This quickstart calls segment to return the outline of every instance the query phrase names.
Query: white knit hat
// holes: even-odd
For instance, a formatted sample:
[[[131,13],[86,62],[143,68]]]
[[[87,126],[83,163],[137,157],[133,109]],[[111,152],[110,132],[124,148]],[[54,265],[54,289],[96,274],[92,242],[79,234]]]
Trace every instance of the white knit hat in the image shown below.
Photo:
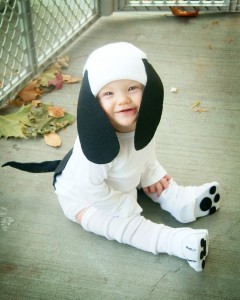
[[[117,43],[112,43],[99,48],[93,52],[89,57],[85,65],[84,73],[87,69],[88,73],[89,82],[91,90],[95,97],[101,89],[106,85],[111,82],[117,80],[124,80],[124,79],[137,81],[145,86],[147,81],[147,77],[144,65],[142,59],[146,59],[147,57],[145,53],[133,45],[125,42],[121,42]]]

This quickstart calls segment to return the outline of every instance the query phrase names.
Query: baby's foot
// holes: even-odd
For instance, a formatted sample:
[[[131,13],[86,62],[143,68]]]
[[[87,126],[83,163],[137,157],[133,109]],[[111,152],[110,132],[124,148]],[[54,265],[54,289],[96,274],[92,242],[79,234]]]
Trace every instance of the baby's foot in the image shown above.
[[[187,260],[190,266],[196,270],[197,272],[201,271],[205,268],[206,258],[207,254],[208,256],[208,248],[209,244],[208,231],[206,230],[198,230],[198,232],[197,233],[195,229],[195,233],[191,236],[189,236],[186,240],[186,248],[188,252],[187,256],[190,256],[191,251],[193,255],[194,254],[192,258],[188,258]]]
[[[195,188],[196,197],[195,214],[196,218],[205,216],[211,214],[215,213],[219,208],[220,192],[220,187],[218,182],[214,182],[210,183],[207,183],[201,186]]]
[[[208,248],[209,244],[208,231],[204,229],[197,230],[189,228],[180,228],[175,230],[174,234],[171,237],[172,250],[168,253],[179,257],[187,260],[190,266],[198,272],[203,270],[205,266],[206,258],[208,254]]]
[[[217,182],[207,183],[200,186],[186,186],[188,187],[179,186],[176,182],[172,181],[167,189],[164,190],[159,198],[154,199],[154,197],[150,197],[156,202],[159,203],[162,209],[167,211],[171,213],[179,222],[183,223],[187,223],[195,221],[197,217],[202,217],[207,215],[212,214],[219,209],[220,191],[219,183]]]

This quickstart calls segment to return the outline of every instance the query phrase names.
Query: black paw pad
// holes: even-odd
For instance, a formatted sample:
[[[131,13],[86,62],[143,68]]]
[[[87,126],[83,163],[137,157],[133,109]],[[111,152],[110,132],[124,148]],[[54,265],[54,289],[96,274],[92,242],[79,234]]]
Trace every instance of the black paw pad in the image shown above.
[[[216,194],[214,198],[214,202],[217,203],[220,199],[220,194]]]
[[[205,241],[203,237],[200,242],[201,247],[206,248],[206,239]]]
[[[205,260],[203,260],[202,263],[202,269],[206,268],[205,267]]]
[[[211,193],[209,194],[213,194],[212,195],[216,193],[216,186],[212,186],[209,191]]]
[[[204,197],[201,201],[199,205],[199,209],[200,207],[201,211],[206,212],[208,211],[210,215],[216,212],[219,206],[217,203],[219,202],[220,198],[219,190],[217,185],[214,185],[204,192],[203,197]]]
[[[207,254],[206,240],[202,238],[200,244],[202,248],[202,250],[200,254],[200,259],[202,260]]]
[[[216,211],[216,207],[211,207],[209,213],[209,215],[211,215],[215,213]]]
[[[200,205],[200,209],[203,211],[206,211],[210,209],[212,205],[212,200],[210,198],[206,197],[201,201]]]

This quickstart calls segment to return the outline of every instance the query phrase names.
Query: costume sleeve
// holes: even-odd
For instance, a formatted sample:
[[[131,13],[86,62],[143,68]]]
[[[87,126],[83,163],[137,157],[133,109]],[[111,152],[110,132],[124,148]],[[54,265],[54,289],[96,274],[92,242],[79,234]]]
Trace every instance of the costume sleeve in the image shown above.
[[[155,183],[164,177],[167,173],[166,171],[160,163],[158,162],[155,151],[155,143],[153,142],[152,141],[149,145],[148,154],[148,158],[146,162],[146,166],[144,172],[142,173],[141,180],[141,185],[142,187],[146,187],[151,185]]]

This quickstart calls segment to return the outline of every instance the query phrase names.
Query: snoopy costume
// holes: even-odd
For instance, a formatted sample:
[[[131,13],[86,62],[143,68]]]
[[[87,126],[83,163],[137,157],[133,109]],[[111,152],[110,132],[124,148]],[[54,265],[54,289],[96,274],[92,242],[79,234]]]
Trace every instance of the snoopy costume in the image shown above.
[[[187,227],[175,229],[161,224],[157,224],[141,216],[142,209],[137,202],[137,188],[150,186],[164,177],[167,173],[157,160],[153,138],[162,114],[164,92],[162,82],[155,70],[148,61],[145,53],[131,44],[127,43],[112,43],[95,50],[89,57],[84,68],[84,74],[78,102],[77,119],[78,136],[73,148],[57,167],[54,177],[55,192],[66,217],[75,222],[77,214],[87,208],[83,216],[81,225],[86,230],[104,236],[110,240],[115,240],[155,254],[162,253],[167,253],[187,260],[190,266],[200,272],[205,266],[205,259],[208,253],[208,231],[204,229],[195,230]],[[161,207],[182,223],[192,222],[197,218],[214,213],[219,207],[219,184],[215,182],[205,184],[199,187],[182,187],[172,180],[168,186],[158,198],[156,194],[147,194],[155,202],[159,203]],[[120,133],[115,131],[96,97],[99,92],[104,86],[113,81],[122,79],[138,81],[145,86],[134,132]]]

